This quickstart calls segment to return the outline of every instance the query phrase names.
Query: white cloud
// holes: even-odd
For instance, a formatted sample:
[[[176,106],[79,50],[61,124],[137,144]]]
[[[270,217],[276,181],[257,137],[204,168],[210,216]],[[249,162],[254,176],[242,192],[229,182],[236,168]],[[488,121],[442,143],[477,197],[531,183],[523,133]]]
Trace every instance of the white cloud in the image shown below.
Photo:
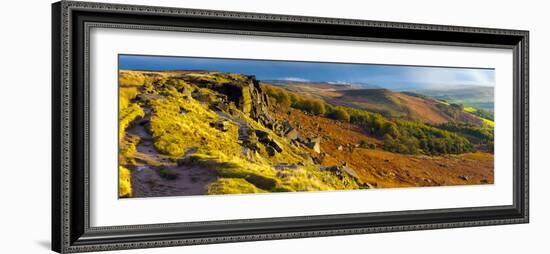
[[[406,77],[407,81],[419,84],[430,84],[453,85],[471,85],[490,86],[494,86],[494,75],[492,70],[480,69],[466,69],[444,68],[416,68],[406,72]]]
[[[348,85],[352,84],[352,83],[345,81],[334,81],[330,82],[327,83],[331,84],[344,85]]]
[[[302,82],[309,82],[309,80],[301,78],[295,77],[285,77],[280,80],[283,80],[287,81]]]

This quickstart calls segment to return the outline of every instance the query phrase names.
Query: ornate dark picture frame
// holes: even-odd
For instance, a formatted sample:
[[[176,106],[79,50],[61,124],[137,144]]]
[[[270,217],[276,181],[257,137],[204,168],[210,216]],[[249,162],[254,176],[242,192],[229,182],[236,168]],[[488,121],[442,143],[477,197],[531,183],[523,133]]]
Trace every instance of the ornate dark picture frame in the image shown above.
[[[250,241],[415,230],[525,223],[529,220],[528,206],[529,200],[528,169],[529,162],[528,75],[529,70],[528,31],[357,20],[247,13],[79,2],[64,1],[53,4],[52,11],[52,250],[63,253],[173,246],[244,241]],[[89,194],[88,91],[88,59],[89,47],[88,34],[91,27],[112,27],[130,29],[186,31],[309,38],[387,42],[433,45],[450,45],[476,47],[513,49],[513,63],[514,109],[513,206],[501,206],[350,214],[184,223],[99,227],[91,227],[89,223],[90,198]]]

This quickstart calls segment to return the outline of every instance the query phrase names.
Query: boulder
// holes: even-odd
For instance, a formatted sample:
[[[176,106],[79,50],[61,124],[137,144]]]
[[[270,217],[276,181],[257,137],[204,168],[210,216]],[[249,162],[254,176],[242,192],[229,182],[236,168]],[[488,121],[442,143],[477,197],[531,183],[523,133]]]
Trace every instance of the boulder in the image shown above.
[[[265,131],[259,130],[255,130],[255,134],[262,143],[265,141],[267,141],[270,137],[269,138],[269,133]]]
[[[360,179],[358,175],[355,171],[355,170],[347,166],[342,166],[340,167],[342,171],[347,173],[349,175],[357,180],[361,180]]]
[[[276,141],[274,140],[270,140],[269,144],[267,144],[278,152],[281,153],[283,150],[282,146]]]
[[[226,120],[221,120],[221,121],[210,123],[210,126],[217,129],[222,131],[225,132],[229,130],[229,127],[230,123]]]
[[[286,132],[285,137],[289,139],[290,140],[297,140],[299,138],[300,134],[296,129],[291,128],[290,130]]]
[[[321,170],[328,171],[338,176],[348,175],[349,176],[357,181],[357,182],[362,183],[361,178],[360,180],[359,176],[355,170],[345,165],[332,165],[334,166],[321,167]]]
[[[340,176],[342,173],[342,171],[338,165],[335,165],[331,166],[321,167],[321,170],[328,171],[338,176]]]
[[[265,148],[267,149],[266,150],[269,156],[273,156],[276,155],[277,152],[273,147],[269,146]]]
[[[289,121],[284,121],[282,124],[284,130],[287,131],[292,129],[292,126]]]
[[[467,181],[471,178],[468,176],[462,175],[457,178],[459,178],[465,181]]]
[[[274,151],[280,154],[283,150],[283,146],[276,141],[271,137],[270,137],[269,133],[261,130],[255,130],[254,132],[257,137],[259,142],[263,144],[266,148]],[[269,150],[268,153],[272,156]]]
[[[360,187],[364,189],[371,189],[375,188],[375,185],[367,182],[363,183]]]
[[[312,160],[314,164],[318,164],[319,165],[323,163],[323,159],[319,157],[315,157],[313,158],[312,159]]]
[[[320,147],[321,138],[319,137],[315,137],[317,138],[310,138],[308,139],[306,144],[309,148],[313,149],[316,153],[320,153],[321,152]]]

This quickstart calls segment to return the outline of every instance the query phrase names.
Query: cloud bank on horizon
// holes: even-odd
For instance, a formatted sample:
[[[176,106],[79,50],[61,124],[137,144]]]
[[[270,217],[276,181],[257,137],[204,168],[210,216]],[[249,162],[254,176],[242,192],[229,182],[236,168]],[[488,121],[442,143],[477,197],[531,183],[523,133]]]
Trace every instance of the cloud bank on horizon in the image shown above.
[[[198,70],[241,73],[248,75],[254,75],[261,80],[282,80],[298,82],[325,82],[337,84],[366,84],[396,90],[433,89],[461,86],[495,86],[495,69],[443,67],[411,66],[393,65],[309,62],[269,60],[232,59],[212,58],[182,57],[127,55],[119,55],[119,69],[136,70]]]

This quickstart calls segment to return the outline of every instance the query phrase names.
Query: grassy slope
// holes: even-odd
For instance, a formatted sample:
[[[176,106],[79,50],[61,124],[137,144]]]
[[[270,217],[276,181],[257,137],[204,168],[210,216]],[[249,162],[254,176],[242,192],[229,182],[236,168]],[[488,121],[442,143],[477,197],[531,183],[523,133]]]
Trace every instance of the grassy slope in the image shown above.
[[[191,75],[197,77],[197,73],[172,73],[168,72],[154,73],[155,77],[149,80],[138,72],[124,70],[121,74],[121,100],[139,109],[140,114],[130,117],[123,113],[129,106],[121,107],[121,141],[120,160],[124,167],[135,171],[136,165],[135,139],[125,134],[125,129],[136,119],[143,117],[143,109],[152,110],[150,118],[150,131],[153,136],[155,151],[174,162],[215,172],[219,180],[205,187],[210,194],[249,193],[284,191],[308,191],[350,189],[359,189],[358,184],[348,176],[336,177],[331,172],[323,171],[304,158],[305,153],[271,131],[241,113],[237,112],[237,116],[223,119],[230,123],[228,132],[213,128],[211,124],[220,120],[220,115],[209,108],[208,103],[203,103],[190,96],[193,92],[202,98],[200,85],[181,81],[181,75]],[[239,138],[238,130],[244,124],[251,128],[267,131],[283,148],[283,152],[273,157],[267,155],[266,148],[260,145],[260,151],[252,154],[244,152],[242,142]],[[220,83],[231,78],[217,73],[203,74],[198,76]],[[145,165],[164,171],[169,170],[174,164],[159,165],[153,161],[144,160]],[[120,185],[122,197],[128,197],[128,187],[126,183]],[[138,92],[126,93],[124,87],[139,87]],[[148,100],[139,99],[138,95],[150,95]],[[281,167],[274,168],[282,163],[292,166],[288,168]],[[209,89],[208,93],[214,93],[215,98],[218,94]],[[178,77],[176,83],[172,77]],[[304,163],[299,167],[298,162]]]
[[[494,121],[489,119],[488,119],[478,116],[483,122],[484,126],[492,128],[494,128]],[[477,109],[473,107],[464,107],[464,111],[474,114],[479,111]]]

